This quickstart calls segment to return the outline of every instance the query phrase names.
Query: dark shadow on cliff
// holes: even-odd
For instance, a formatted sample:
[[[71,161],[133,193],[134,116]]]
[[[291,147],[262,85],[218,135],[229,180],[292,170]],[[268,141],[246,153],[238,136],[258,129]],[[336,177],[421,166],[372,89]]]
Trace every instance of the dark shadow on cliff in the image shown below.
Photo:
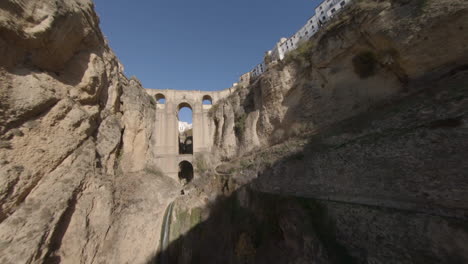
[[[333,233],[332,223],[328,220],[323,208],[312,200],[261,193],[250,189],[249,184],[226,196],[220,196],[209,207],[204,209],[209,211],[209,215],[206,220],[198,224],[188,232],[172,242],[164,252],[160,252],[146,263],[165,263],[161,260],[163,255],[170,261],[166,263],[291,263],[291,261],[306,261],[315,260],[319,263],[356,263],[343,246],[336,242]]]
[[[310,141],[303,149],[293,153],[288,152],[259,171],[249,166],[245,167],[239,162],[226,191],[238,188],[232,193],[220,196],[204,210],[209,213],[195,226],[171,243],[164,252],[160,252],[146,263],[157,263],[162,254],[168,256],[171,263],[365,263],[371,261],[398,263],[466,263],[468,259],[468,250],[463,245],[468,244],[468,211],[466,171],[466,124],[468,113],[467,99],[468,78],[466,73],[444,81],[442,86],[435,86],[382,109],[368,112],[325,129],[316,135],[310,136]],[[255,157],[259,158],[275,151],[273,147]]]

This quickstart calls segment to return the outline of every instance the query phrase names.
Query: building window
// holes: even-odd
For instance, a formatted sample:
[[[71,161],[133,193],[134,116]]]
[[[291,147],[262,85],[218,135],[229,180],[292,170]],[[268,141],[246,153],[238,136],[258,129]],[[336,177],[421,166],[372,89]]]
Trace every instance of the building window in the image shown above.
[[[321,14],[324,14],[324,11],[321,11]]]
[[[327,18],[324,16],[323,15],[322,20],[325,20]]]
[[[343,1],[339,4],[343,7],[345,5],[345,1]]]
[[[334,13],[336,10],[334,7],[331,11],[331,13]]]

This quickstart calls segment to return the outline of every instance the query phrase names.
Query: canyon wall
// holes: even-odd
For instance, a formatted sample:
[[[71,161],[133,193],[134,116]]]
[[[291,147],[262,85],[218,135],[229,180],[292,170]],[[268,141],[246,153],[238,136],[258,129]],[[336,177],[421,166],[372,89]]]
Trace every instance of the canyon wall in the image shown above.
[[[208,161],[195,161],[197,178],[181,192],[178,183],[162,174],[155,163],[155,100],[145,92],[136,78],[127,79],[120,64],[99,29],[98,20],[90,0],[39,1],[9,0],[0,4],[0,263],[150,263],[157,260],[162,219],[167,205],[175,199],[169,248],[159,253],[172,255],[178,263],[311,263],[464,263],[468,261],[467,204],[466,158],[468,63],[468,3],[460,0],[407,0],[357,1],[329,23],[310,41],[279,63],[272,63],[265,74],[212,107],[211,113],[216,129],[213,140],[217,148]],[[225,161],[215,169],[207,165]]]
[[[0,2],[0,236],[0,263],[144,263],[157,249],[162,214],[177,184],[160,173],[153,163],[154,143],[155,101],[144,90],[136,79],[128,80],[123,74],[123,68],[107,44],[99,28],[99,21],[91,1],[86,0],[66,1],[32,1],[10,0]]]
[[[465,1],[388,1],[357,1],[327,24],[309,41],[287,56],[283,62],[270,64],[267,72],[247,86],[240,87],[236,93],[216,106],[213,114],[218,125],[218,137],[214,139],[223,156],[230,157],[250,151],[254,148],[274,144],[295,135],[316,131],[377,106],[381,106],[425,88],[417,82],[429,81],[428,77],[435,79],[442,74],[467,64],[468,53],[466,29],[468,25],[466,20],[467,6]]]

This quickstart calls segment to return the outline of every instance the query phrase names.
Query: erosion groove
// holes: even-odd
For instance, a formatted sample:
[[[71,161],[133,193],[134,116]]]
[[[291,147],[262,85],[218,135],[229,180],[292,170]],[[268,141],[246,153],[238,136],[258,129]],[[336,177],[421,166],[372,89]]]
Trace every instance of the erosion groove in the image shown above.
[[[78,196],[80,195],[83,188],[84,180],[79,185],[73,192],[72,197],[68,200],[67,206],[65,210],[60,217],[52,233],[47,251],[44,258],[43,263],[61,263],[61,258],[55,252],[60,249],[64,236],[67,231],[74,213],[75,213]]]

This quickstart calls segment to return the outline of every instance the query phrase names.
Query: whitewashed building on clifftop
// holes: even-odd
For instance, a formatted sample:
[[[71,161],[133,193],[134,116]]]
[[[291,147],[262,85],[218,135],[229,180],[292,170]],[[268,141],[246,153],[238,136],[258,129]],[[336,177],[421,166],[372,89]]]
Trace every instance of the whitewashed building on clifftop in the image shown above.
[[[256,77],[259,76],[265,72],[266,68],[266,64],[267,63],[263,62],[261,63],[256,66],[255,67],[252,71],[252,77]]]
[[[316,15],[321,23],[325,23],[327,21],[332,17],[341,9],[350,2],[352,1],[350,0],[326,0],[315,9]]]
[[[348,4],[353,0],[326,0],[315,8],[315,13],[299,31],[294,34],[289,38],[281,38],[279,42],[275,44],[272,50],[267,52],[273,62],[274,61],[283,60],[288,52],[297,49],[301,42],[309,40],[314,35],[318,32],[322,25],[335,15]],[[251,77],[254,78],[263,74],[268,69],[264,60],[263,62],[255,66],[251,73]]]
[[[298,32],[298,33],[300,36],[300,40],[307,40],[317,33],[320,27],[320,25],[318,19],[316,15],[315,15],[311,17],[307,22]]]

